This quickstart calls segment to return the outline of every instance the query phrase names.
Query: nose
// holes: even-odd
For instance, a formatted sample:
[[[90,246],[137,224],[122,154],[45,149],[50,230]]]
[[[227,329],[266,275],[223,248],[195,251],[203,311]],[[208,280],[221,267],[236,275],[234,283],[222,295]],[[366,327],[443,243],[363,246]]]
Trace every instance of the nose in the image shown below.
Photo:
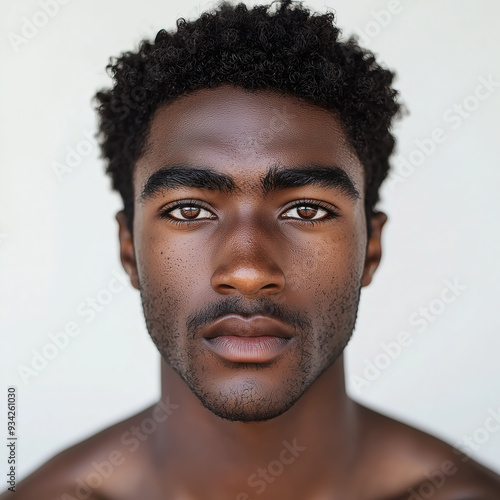
[[[211,286],[216,292],[224,294],[232,294],[239,293],[245,296],[269,295],[276,294],[282,291],[285,285],[285,276],[275,256],[282,254],[279,248],[279,242],[275,237],[274,242],[268,231],[263,228],[258,229],[239,224],[231,232],[221,239],[221,244],[217,251],[215,270],[211,279]]]

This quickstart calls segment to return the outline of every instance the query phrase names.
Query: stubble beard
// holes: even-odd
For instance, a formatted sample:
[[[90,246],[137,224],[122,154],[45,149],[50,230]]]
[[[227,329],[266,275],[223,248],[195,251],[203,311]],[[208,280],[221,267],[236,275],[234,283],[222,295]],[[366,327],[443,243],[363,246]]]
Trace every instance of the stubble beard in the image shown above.
[[[230,421],[247,422],[262,422],[278,417],[290,409],[306,391],[341,355],[350,340],[356,321],[361,289],[360,284],[343,293],[335,293],[335,300],[326,311],[322,311],[320,328],[302,330],[296,337],[297,345],[286,354],[290,359],[290,367],[286,379],[273,387],[264,387],[259,381],[259,371],[273,368],[268,364],[258,364],[248,363],[237,366],[238,373],[248,372],[248,377],[233,387],[229,384],[225,386],[210,385],[211,376],[203,362],[204,356],[212,356],[201,344],[199,340],[188,339],[181,333],[179,321],[172,312],[177,310],[176,300],[159,296],[153,297],[140,285],[140,291],[142,304],[148,331],[163,359],[182,379],[204,407],[219,417]]]

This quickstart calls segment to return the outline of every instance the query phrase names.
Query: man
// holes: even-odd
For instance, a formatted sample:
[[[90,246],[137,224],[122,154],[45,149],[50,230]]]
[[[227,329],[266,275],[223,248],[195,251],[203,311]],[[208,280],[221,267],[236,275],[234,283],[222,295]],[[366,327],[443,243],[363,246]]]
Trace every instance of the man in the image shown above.
[[[109,65],[116,85],[97,94],[102,151],[115,187],[123,197],[124,209],[117,215],[122,264],[141,295],[148,330],[162,357],[162,396],[159,403],[61,453],[17,486],[18,499],[188,499],[387,500],[432,498],[438,500],[499,500],[500,479],[441,441],[359,405],[346,396],[342,354],[354,329],[361,287],[369,285],[381,259],[381,234],[387,216],[376,210],[379,188],[387,174],[394,141],[389,128],[399,109],[391,74],[353,41],[341,42],[331,14],[316,15],[286,0],[278,8],[223,5],[193,22],[178,21],[176,33],[159,32],[153,43],[143,42],[137,52],[127,52]]]

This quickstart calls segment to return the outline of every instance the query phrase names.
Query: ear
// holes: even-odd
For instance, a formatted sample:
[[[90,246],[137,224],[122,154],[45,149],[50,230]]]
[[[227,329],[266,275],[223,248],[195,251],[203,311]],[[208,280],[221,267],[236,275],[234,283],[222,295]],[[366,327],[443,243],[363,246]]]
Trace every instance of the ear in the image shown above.
[[[133,239],[127,225],[127,220],[123,210],[116,214],[116,219],[119,225],[120,258],[123,267],[129,276],[131,283],[134,288],[139,289],[139,284],[133,244]]]
[[[371,234],[368,241],[365,261],[365,265],[363,273],[362,286],[367,286],[371,283],[373,275],[378,267],[380,262],[382,253],[381,244],[381,237],[382,229],[387,220],[387,214],[380,212],[376,212],[371,219]]]

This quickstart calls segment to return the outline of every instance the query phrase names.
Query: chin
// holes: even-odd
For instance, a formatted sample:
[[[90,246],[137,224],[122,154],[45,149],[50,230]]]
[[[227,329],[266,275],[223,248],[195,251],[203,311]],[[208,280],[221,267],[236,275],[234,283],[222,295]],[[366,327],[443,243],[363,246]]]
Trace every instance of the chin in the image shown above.
[[[210,384],[202,383],[200,379],[187,380],[188,386],[204,407],[222,419],[238,422],[264,422],[280,416],[290,409],[300,398],[307,388],[304,382],[296,379],[286,381],[282,380],[278,381],[261,378],[257,375],[250,377],[248,373],[241,377],[235,377]]]
[[[220,399],[216,400],[209,398],[201,398],[197,395],[203,406],[217,416],[227,421],[248,423],[255,422],[263,422],[271,420],[278,417],[283,414],[295,404],[295,401],[285,405],[277,405],[275,404],[267,405],[247,403],[240,403],[236,400],[232,401],[225,401],[223,404]]]

